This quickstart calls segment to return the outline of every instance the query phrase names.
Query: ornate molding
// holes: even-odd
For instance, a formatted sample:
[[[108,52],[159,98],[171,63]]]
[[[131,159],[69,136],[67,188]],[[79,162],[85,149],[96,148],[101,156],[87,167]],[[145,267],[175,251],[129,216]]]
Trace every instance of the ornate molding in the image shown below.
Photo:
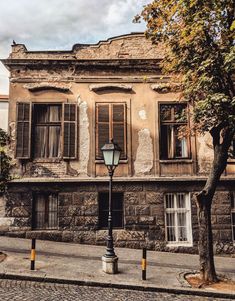
[[[89,85],[89,87],[90,91],[99,92],[99,91],[112,90],[117,90],[121,91],[128,92],[132,91],[132,85],[124,84],[116,84],[108,83],[106,84],[93,84]]]
[[[182,85],[179,83],[173,83],[165,82],[167,83],[163,83],[155,84],[151,85],[151,88],[155,91],[159,93],[165,93],[174,92],[178,92],[182,91]]]
[[[22,86],[32,92],[35,92],[47,90],[55,90],[59,92],[66,93],[70,92],[70,85],[68,85],[61,83],[32,83],[28,84],[24,84],[26,85]]]

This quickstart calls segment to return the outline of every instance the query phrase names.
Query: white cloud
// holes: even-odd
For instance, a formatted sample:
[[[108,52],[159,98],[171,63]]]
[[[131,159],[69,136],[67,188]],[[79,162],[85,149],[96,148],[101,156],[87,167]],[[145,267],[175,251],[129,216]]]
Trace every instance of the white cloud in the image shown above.
[[[18,43],[24,43],[29,50],[42,50],[59,49],[64,50],[72,48],[73,44],[78,43],[96,43],[100,40],[106,39],[113,36],[138,31],[144,31],[145,28],[144,24],[133,24],[132,20],[135,15],[140,12],[144,4],[151,2],[150,0],[39,0],[11,0],[5,1],[1,0],[0,9],[0,58],[6,58],[10,51],[10,46],[13,39]],[[6,84],[8,74],[4,67],[0,64],[0,94],[9,92]]]

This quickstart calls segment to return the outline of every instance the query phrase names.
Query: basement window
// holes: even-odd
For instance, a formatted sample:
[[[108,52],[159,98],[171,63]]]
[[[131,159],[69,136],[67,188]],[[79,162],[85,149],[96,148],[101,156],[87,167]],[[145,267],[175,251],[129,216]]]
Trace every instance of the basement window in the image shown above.
[[[113,228],[123,228],[123,193],[112,193],[112,222]],[[109,201],[109,193],[104,192],[100,192],[102,193],[99,193],[99,228],[102,229],[107,229],[108,227],[108,221]]]
[[[162,160],[175,159],[180,159],[189,158],[189,139],[186,135],[188,125],[187,108],[187,104],[161,104],[160,107],[160,157]]]
[[[231,203],[231,217],[232,233],[232,238],[234,245],[235,243],[235,193],[234,191],[232,196]]]
[[[34,196],[33,211],[33,229],[57,229],[58,225],[58,199],[56,194],[37,194]]]
[[[164,195],[165,209],[165,215],[166,235],[166,239],[169,245],[175,246],[176,245],[183,245],[192,244],[191,216],[191,211],[190,198],[189,193],[168,193]]]

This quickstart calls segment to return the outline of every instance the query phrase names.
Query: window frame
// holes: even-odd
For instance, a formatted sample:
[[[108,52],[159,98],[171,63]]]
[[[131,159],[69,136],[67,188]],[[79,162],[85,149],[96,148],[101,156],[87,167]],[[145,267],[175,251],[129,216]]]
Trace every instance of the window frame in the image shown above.
[[[182,103],[171,101],[163,101],[158,103],[159,129],[158,128],[159,134],[159,156],[160,162],[166,161],[167,162],[191,160],[192,156],[191,151],[191,140],[189,134],[186,138],[187,148],[187,156],[181,157],[179,157],[175,155],[176,151],[176,146],[175,141],[171,143],[174,143],[173,149],[174,153],[174,155],[172,158],[168,158],[168,156],[164,156],[162,150],[162,136],[163,138],[162,131],[162,126],[170,126],[170,125],[175,129],[176,127],[185,126],[188,128],[190,125],[189,106],[187,102],[180,102]],[[172,106],[171,110],[173,110],[174,106],[180,105],[184,105],[186,110],[186,114],[187,120],[184,122],[178,122],[173,119],[165,121],[161,121],[161,106],[165,106]],[[168,150],[168,148],[166,148],[166,153]],[[174,113],[171,113],[171,117],[172,115]]]
[[[99,192],[98,197],[98,229],[101,230],[107,230],[108,228],[108,219],[107,220],[107,226],[102,226],[101,223],[102,216],[103,212],[107,212],[107,219],[108,217],[109,205],[109,192],[105,192]],[[121,209],[112,209],[112,222],[113,220],[114,213],[122,212],[122,217],[121,219],[122,225],[118,226],[114,226],[113,224],[113,229],[124,229],[124,193],[122,192],[114,192],[113,191],[112,196],[116,195],[120,195],[122,197],[120,198],[122,203],[121,205]],[[107,199],[107,209],[104,210],[104,208],[102,211],[100,199],[103,193],[103,195],[106,195]],[[114,197],[112,200],[113,203],[114,199]]]
[[[235,244],[235,222],[233,225],[233,213],[235,217],[235,192],[233,192],[231,198],[231,220],[232,236],[232,241],[234,246]]]
[[[35,193],[33,196],[32,216],[32,230],[57,230],[59,227],[59,209],[58,194],[56,193],[45,192],[41,193]],[[37,221],[37,216],[36,205],[39,196],[41,196],[45,199],[43,200],[44,206],[44,220],[43,227],[38,226]],[[49,223],[49,216],[50,212],[49,207],[49,197],[52,196],[56,198],[56,225],[54,226],[50,226]],[[44,226],[46,225],[46,221],[48,222],[48,226]],[[45,218],[46,215],[46,220]]]
[[[125,101],[96,101],[95,104],[94,108],[95,116],[95,161],[98,162],[103,162],[103,158],[99,155],[99,137],[98,133],[99,133],[98,127],[100,122],[99,123],[98,116],[98,107],[107,105],[109,106],[109,123],[108,121],[109,127],[109,139],[113,138],[113,125],[114,123],[118,123],[117,121],[113,121],[113,106],[116,105],[123,105],[124,109],[123,132],[124,141],[123,142],[124,146],[123,153],[124,151],[124,156],[120,158],[120,162],[126,161],[128,157],[127,136],[128,129],[126,128],[128,127],[127,120],[127,102]],[[112,118],[110,118],[111,115]],[[114,141],[117,142],[119,141]]]
[[[31,149],[32,149],[32,153],[31,155],[33,160],[38,161],[42,161],[46,160],[52,161],[57,159],[62,159],[63,155],[63,139],[64,141],[63,134],[63,122],[64,124],[63,118],[64,112],[63,103],[61,102],[39,102],[35,102],[33,103],[32,104],[32,108],[31,137],[32,144]],[[46,128],[47,140],[47,147],[48,145],[49,137],[49,133],[48,133],[50,125],[51,126],[57,126],[59,125],[60,127],[59,148],[58,153],[59,151],[59,156],[55,157],[48,157],[50,156],[44,157],[36,157],[35,154],[35,132],[36,126],[45,126]],[[52,122],[42,123],[36,124],[36,120],[35,115],[36,117],[35,111],[35,107],[38,106],[43,106],[41,105],[50,106],[56,105],[61,107],[61,120],[57,122]],[[48,152],[48,146],[47,148],[47,154]]]
[[[78,147],[79,143],[78,130],[79,126],[78,117],[78,111],[79,107],[76,102],[69,101],[65,99],[57,98],[57,100],[51,99],[31,99],[29,102],[19,101],[16,104],[16,135],[15,158],[21,160],[31,160],[34,162],[59,162],[63,160],[71,160],[78,159]],[[55,157],[37,157],[34,155],[35,151],[34,152],[35,147],[33,141],[34,141],[35,121],[34,105],[61,105],[60,137],[60,151],[59,156]],[[18,113],[20,108],[22,112],[22,107],[28,107],[29,113],[28,119],[24,119],[24,115]],[[69,112],[71,112],[67,119],[65,117],[67,111],[65,107],[69,108]],[[27,130],[23,131],[25,127],[24,124],[29,125]],[[27,146],[27,150],[25,150],[25,146]],[[20,137],[18,140],[18,135]]]
[[[193,245],[192,230],[192,223],[191,202],[191,197],[190,193],[186,192],[166,192],[164,195],[164,209],[165,229],[165,239],[168,247],[174,247],[181,246],[190,247]],[[186,221],[187,241],[180,241],[178,237],[178,223],[177,214],[179,213],[186,213]],[[168,237],[167,230],[169,226],[167,224],[167,213],[174,213],[175,223],[174,228],[175,230],[175,234],[177,239],[174,241],[167,241]],[[177,194],[184,194],[185,198],[185,208],[177,208],[176,205]],[[169,195],[173,195],[174,201],[174,208],[167,208],[166,203],[166,196]]]

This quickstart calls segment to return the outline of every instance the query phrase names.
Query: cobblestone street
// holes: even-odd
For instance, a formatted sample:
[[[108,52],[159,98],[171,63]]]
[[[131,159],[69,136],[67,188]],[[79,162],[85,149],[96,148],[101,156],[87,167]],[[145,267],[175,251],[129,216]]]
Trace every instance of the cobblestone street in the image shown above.
[[[88,301],[92,300],[95,301],[106,301],[110,300],[115,301],[152,301],[150,300],[159,301],[165,301],[163,300],[172,301],[176,300],[183,301],[197,301],[201,300],[210,301],[214,301],[214,298],[205,297],[188,295],[178,295],[166,293],[150,292],[146,292],[129,290],[109,288],[94,287],[70,285],[27,281],[10,280],[0,279],[0,291],[1,301],[26,301],[30,300],[39,301],[71,301],[75,300]],[[215,299],[219,301],[228,300],[230,299]]]

